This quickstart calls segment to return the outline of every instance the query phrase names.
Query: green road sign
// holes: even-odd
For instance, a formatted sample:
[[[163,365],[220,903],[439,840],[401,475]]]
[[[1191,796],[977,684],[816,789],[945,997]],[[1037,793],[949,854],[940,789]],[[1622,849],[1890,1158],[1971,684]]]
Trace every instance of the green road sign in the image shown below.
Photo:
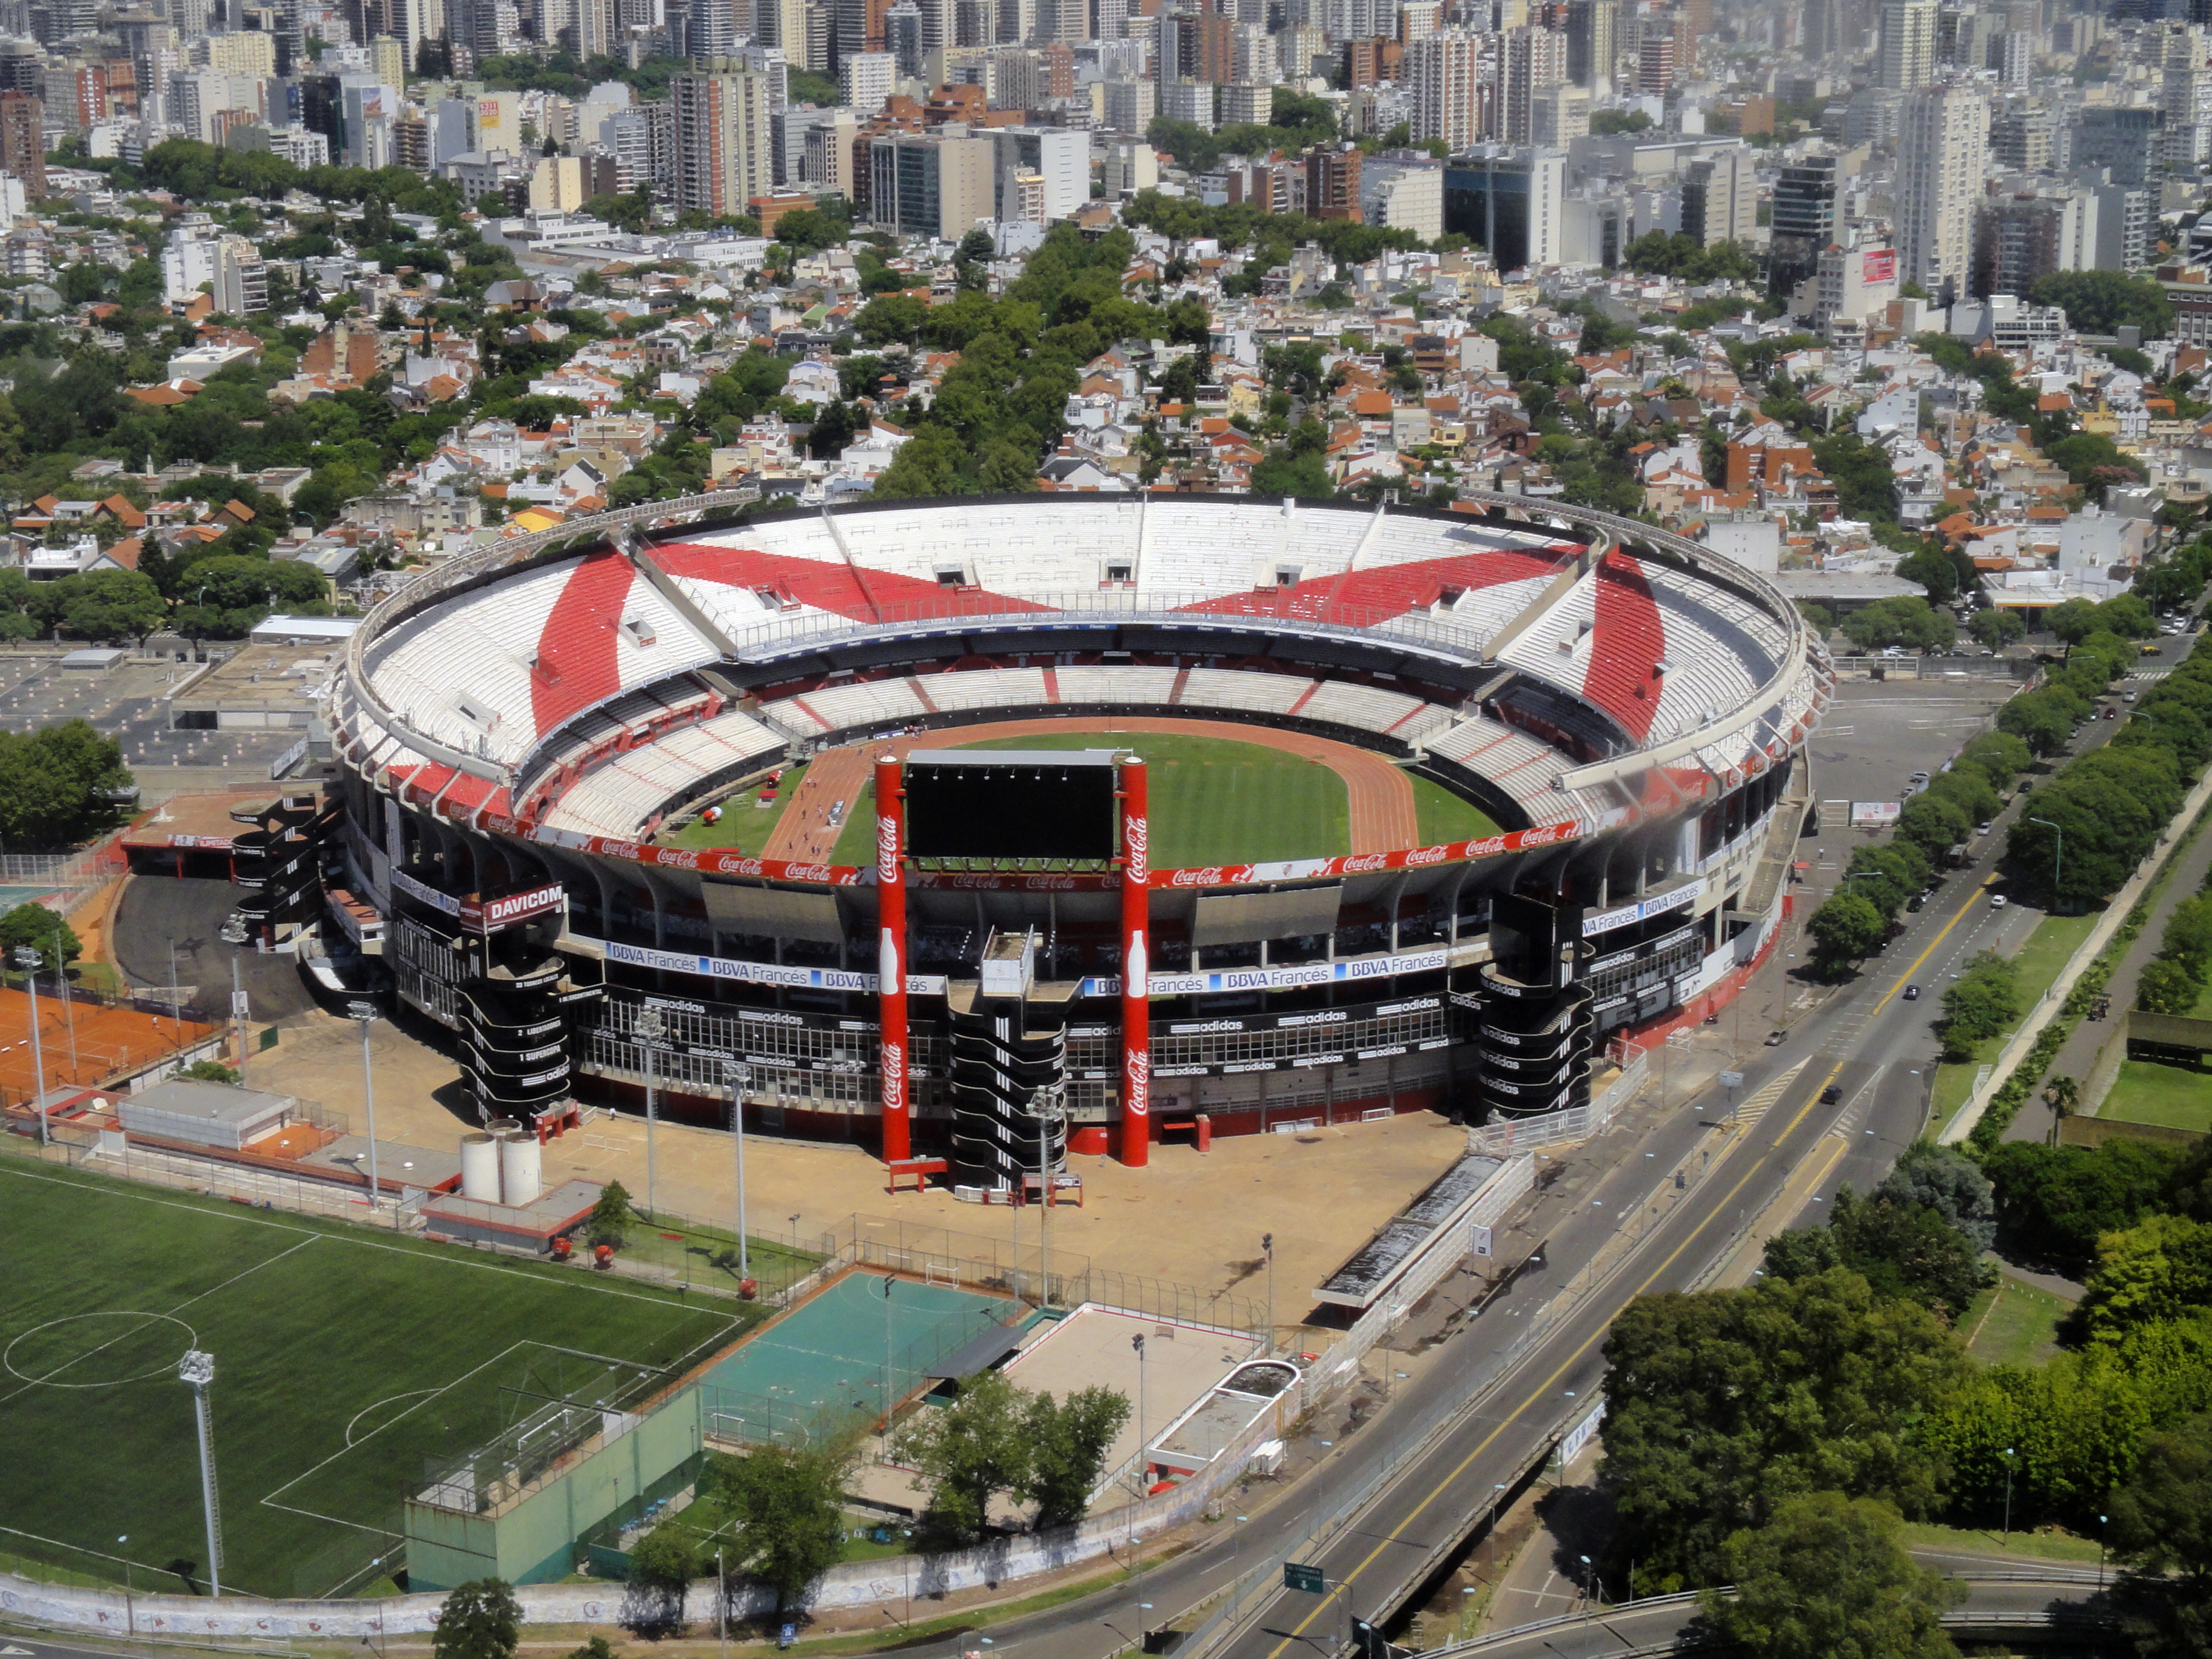
[[[1318,1595],[1325,1592],[1324,1571],[1318,1565],[1285,1562],[1283,1571],[1283,1582],[1286,1589]]]

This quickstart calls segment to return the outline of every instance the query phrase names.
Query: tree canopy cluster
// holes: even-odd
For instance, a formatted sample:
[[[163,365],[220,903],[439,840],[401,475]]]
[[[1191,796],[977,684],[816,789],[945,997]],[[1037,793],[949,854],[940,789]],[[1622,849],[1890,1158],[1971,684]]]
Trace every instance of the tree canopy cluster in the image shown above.
[[[1942,1000],[1943,1019],[1939,1030],[1946,1060],[1955,1063],[1972,1058],[1979,1042],[2009,1029],[2025,1010],[2014,961],[1986,948],[1972,957],[1957,979],[1945,990]]]
[[[1608,1342],[1607,1449],[1599,1478],[1620,1518],[1607,1574],[1635,1569],[1638,1594],[1732,1583],[1743,1590],[1733,1612],[1715,1598],[1707,1611],[1755,1652],[1914,1652],[1903,1626],[1867,1646],[1878,1620],[1941,1599],[1936,1588],[1903,1577],[1887,1552],[1898,1516],[1996,1525],[2011,1480],[2011,1523],[2017,1531],[2055,1521],[2095,1537],[2100,1514],[2115,1519],[2107,1537],[2122,1559],[2197,1577],[2156,1587],[2166,1620],[2212,1613],[2212,1572],[2201,1515],[2212,1512],[2212,1145],[2182,1151],[2117,1141],[2096,1149],[2003,1143],[1978,1158],[1922,1144],[1866,1198],[1844,1196],[1826,1227],[1792,1229],[1770,1243],[1764,1277],[1745,1290],[1639,1297],[1615,1323]],[[2041,1367],[1976,1363],[1954,1324],[1984,1279],[1981,1254],[1993,1240],[2043,1245],[2031,1259],[2088,1275],[2088,1293],[2057,1357]],[[1816,1543],[1832,1557],[1826,1570],[1805,1553]]]
[[[2028,296],[2033,304],[2059,307],[2065,312],[2069,327],[2081,333],[2112,335],[2124,325],[2140,326],[2144,340],[2164,337],[2172,332],[2174,312],[2161,284],[2151,275],[2130,276],[2114,270],[2087,270],[2048,273],[2030,286]]]
[[[1226,251],[1252,248],[1246,274],[1229,280],[1237,286],[1224,291],[1255,293],[1267,269],[1286,263],[1295,247],[1314,242],[1339,265],[1364,264],[1388,249],[1411,250],[1425,245],[1409,230],[1269,213],[1251,203],[1209,206],[1193,198],[1165,196],[1148,189],[1138,192],[1122,210],[1122,222],[1177,240],[1213,239]]]
[[[991,1370],[962,1380],[957,1400],[900,1437],[896,1447],[902,1461],[919,1472],[916,1484],[927,1483],[929,1496],[921,1520],[926,1536],[945,1544],[969,1541],[984,1533],[993,1498],[1004,1492],[1018,1503],[1036,1504],[1035,1521],[1039,1528],[1065,1525],[1081,1518],[1103,1472],[1105,1454],[1131,1412],[1126,1396],[1099,1386],[1074,1392],[1064,1400],[1019,1389],[1003,1374]]]
[[[1759,276],[1758,264],[1733,240],[1703,245],[1688,234],[1654,229],[1635,239],[1623,252],[1623,263],[1639,274],[1669,276],[1692,285],[1703,285],[1725,280],[1753,282]]]
[[[117,740],[99,733],[88,721],[81,719],[50,725],[30,733],[0,731],[0,851],[44,852],[67,849],[106,831],[121,820],[123,799],[133,784]]]
[[[2105,746],[2072,760],[2037,792],[2033,816],[2022,816],[2008,830],[2006,856],[2013,878],[2033,893],[2061,904],[2094,904],[2118,888],[2154,844],[2185,794],[2187,778],[2212,757],[2212,654],[2201,643],[2184,663],[2144,693],[2135,714]],[[2070,649],[2068,661],[2045,688],[2014,697],[2000,714],[1999,728],[2016,732],[2041,754],[2058,750],[2075,721],[2088,718],[2094,696],[2137,654],[2133,644],[2102,630],[2087,635]]]
[[[1893,647],[1906,648],[1917,654],[1940,654],[1948,651],[1955,642],[1956,629],[1949,617],[1938,613],[1925,598],[1902,597],[1874,601],[1844,617],[1841,629],[1860,652],[1874,653]]]
[[[1270,121],[1267,125],[1232,125],[1212,131],[1197,124],[1157,116],[1150,125],[1146,137],[1154,149],[1173,155],[1179,165],[1196,173],[1212,171],[1224,155],[1267,155],[1279,150],[1299,151],[1318,144],[1335,143],[1340,135],[1335,109],[1325,100],[1282,85],[1273,88]]]

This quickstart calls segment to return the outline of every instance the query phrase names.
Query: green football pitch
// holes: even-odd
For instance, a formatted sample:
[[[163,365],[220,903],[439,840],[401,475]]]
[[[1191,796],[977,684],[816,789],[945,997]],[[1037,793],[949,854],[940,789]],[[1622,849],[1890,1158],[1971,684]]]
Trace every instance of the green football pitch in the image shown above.
[[[401,1503],[442,1462],[485,1443],[556,1400],[629,1404],[672,1371],[702,1361],[735,1335],[734,1312],[628,1282],[122,1183],[77,1171],[0,1158],[0,1249],[11,1291],[0,1305],[0,1420],[8,1430],[0,1466],[0,1565],[155,1589],[204,1583],[205,1558],[191,1395],[176,1372],[187,1347],[214,1357],[213,1428],[225,1547],[224,1589],[282,1597],[349,1593],[378,1583],[404,1565],[396,1551]]]
[[[1152,866],[1161,869],[1336,856],[1350,851],[1348,795],[1343,779],[1329,768],[1296,753],[1237,740],[1133,730],[1107,734],[1069,732],[945,745],[972,749],[1066,750],[1126,747],[1142,754],[1148,764]],[[1498,833],[1498,826],[1478,808],[1427,779],[1412,777],[1422,842],[1430,845]],[[833,854],[833,862],[865,864],[872,854],[872,792],[857,804]]]

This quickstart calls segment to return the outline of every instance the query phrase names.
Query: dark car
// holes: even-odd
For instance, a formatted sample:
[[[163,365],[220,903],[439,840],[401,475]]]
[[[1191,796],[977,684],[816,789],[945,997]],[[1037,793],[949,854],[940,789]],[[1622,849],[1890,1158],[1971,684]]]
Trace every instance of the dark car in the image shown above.
[[[1832,1085],[1823,1090],[1820,1097],[1820,1103],[1826,1105],[1838,1103],[1841,1099],[1843,1091],[1840,1085]]]
[[[1917,1000],[1920,996],[1920,990],[1917,984],[1908,984],[1904,988],[1902,994],[1904,1000]]]
[[[1765,1041],[1765,1046],[1778,1046],[1787,1041],[1790,1034],[1786,1030],[1776,1029],[1770,1031]]]

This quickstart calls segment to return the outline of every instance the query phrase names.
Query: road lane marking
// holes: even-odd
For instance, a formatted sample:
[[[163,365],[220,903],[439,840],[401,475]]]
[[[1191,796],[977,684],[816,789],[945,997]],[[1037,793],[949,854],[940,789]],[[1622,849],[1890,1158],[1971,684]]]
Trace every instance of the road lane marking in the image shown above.
[[[1532,1407],[1609,1332],[1609,1317],[1470,1450],[1340,1582],[1347,1588],[1376,1561],[1385,1549],[1401,1541],[1401,1536],[1446,1490],[1454,1486],[1469,1468],[1516,1419]],[[1759,1166],[1753,1164],[1630,1295],[1626,1301],[1645,1293],[1754,1177]],[[1798,1126],[1841,1073],[1846,1061],[1839,1060],[1817,1085],[1772,1145],[1778,1146]],[[1267,1659],[1278,1659],[1291,1644],[1300,1640],[1325,1608],[1317,1606],[1267,1653]],[[1747,1139],[1735,1145],[1748,1145]]]

